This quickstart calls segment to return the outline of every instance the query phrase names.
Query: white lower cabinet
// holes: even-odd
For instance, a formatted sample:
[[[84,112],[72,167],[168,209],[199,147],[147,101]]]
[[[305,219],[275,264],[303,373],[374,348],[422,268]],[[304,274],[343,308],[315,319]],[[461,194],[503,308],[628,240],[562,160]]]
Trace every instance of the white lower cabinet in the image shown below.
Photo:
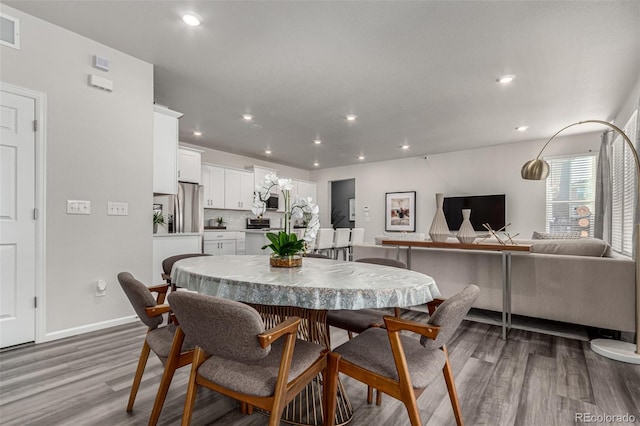
[[[158,285],[163,283],[162,276],[162,261],[168,257],[181,254],[196,253],[201,253],[202,247],[201,238],[201,234],[182,234],[177,233],[173,234],[164,234],[154,235],[153,240],[153,246],[152,285]]]
[[[228,255],[245,254],[245,233],[232,231],[225,232],[215,231],[205,231],[204,238],[204,253],[214,255]]]

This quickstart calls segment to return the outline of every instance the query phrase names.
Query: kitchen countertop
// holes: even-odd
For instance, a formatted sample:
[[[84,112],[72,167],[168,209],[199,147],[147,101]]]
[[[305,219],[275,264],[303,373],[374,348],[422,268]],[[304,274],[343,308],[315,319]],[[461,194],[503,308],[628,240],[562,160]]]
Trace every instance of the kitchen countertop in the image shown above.
[[[199,233],[195,232],[193,233],[159,233],[153,234],[153,237],[169,237],[188,236],[202,236],[202,233]]]

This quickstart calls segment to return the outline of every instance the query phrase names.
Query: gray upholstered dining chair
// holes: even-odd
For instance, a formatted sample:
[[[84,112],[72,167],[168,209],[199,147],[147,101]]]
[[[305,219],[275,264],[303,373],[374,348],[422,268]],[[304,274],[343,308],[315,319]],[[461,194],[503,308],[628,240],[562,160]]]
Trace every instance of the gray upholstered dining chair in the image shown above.
[[[170,312],[169,305],[163,303],[170,284],[148,287],[136,279],[129,272],[120,272],[118,276],[118,280],[125,294],[131,303],[136,313],[140,319],[148,328],[139,359],[127,406],[127,412],[132,411],[135,400],[150,352],[155,353],[163,364],[164,370],[149,421],[150,426],[155,425],[159,418],[161,410],[174,374],[177,369],[191,363],[193,356],[193,345],[185,337],[179,326],[173,323],[162,326],[163,320],[163,314]],[[158,292],[157,300],[152,296],[152,292]]]
[[[263,320],[254,308],[239,302],[188,292],[176,292],[169,295],[172,308],[187,338],[193,339],[196,346],[187,392],[182,424],[190,425],[198,387],[203,386],[238,400],[242,403],[270,411],[269,426],[278,425],[286,404],[320,373],[325,373],[328,350],[317,344],[296,339],[300,318],[291,317],[269,330],[265,331]],[[325,393],[324,404],[331,399]]]
[[[189,253],[185,254],[182,254],[171,256],[167,258],[162,261],[162,268],[163,270],[162,277],[167,283],[171,285],[172,292],[176,290],[176,285],[171,280],[171,273],[174,263],[180,260],[188,258],[206,256],[210,256],[209,254],[197,253]]]
[[[445,380],[457,425],[463,424],[461,411],[447,350],[445,345],[452,337],[479,294],[479,287],[470,284],[460,292],[439,305],[427,323],[405,320],[391,316],[384,316],[386,329],[370,328],[337,348],[329,356],[327,379],[327,386],[332,397],[328,404],[327,418],[332,421],[336,409],[337,373],[343,373],[377,389],[403,402],[407,410],[412,426],[420,426],[421,422],[417,405],[417,399],[438,374],[442,370]],[[405,330],[416,333],[422,336],[419,340],[400,333]]]
[[[377,309],[361,309],[359,310],[335,310],[327,312],[327,321],[328,325],[338,328],[343,329],[347,331],[350,339],[353,338],[353,333],[360,333],[371,327],[380,327],[384,326],[383,316],[387,313]],[[403,262],[395,259],[379,258],[362,258],[355,261],[356,262],[366,263],[407,269],[407,265]],[[400,310],[396,308],[396,316],[399,316]]]

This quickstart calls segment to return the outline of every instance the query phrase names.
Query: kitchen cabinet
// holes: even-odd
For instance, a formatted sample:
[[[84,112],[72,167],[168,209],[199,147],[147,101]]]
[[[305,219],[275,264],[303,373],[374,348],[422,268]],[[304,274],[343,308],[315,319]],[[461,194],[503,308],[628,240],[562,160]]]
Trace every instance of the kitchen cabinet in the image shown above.
[[[154,112],[153,133],[153,192],[159,194],[177,194],[178,130],[179,129],[178,120],[183,114],[154,104],[153,108]]]
[[[205,254],[218,255],[228,255],[245,254],[245,232],[225,231],[205,231],[204,238],[203,251]]]
[[[252,166],[251,169],[254,175],[254,186],[263,186],[266,175],[272,173],[277,175],[277,170],[273,169],[264,168],[259,166]],[[276,185],[270,189],[270,194],[277,194],[278,190]]]
[[[199,184],[201,183],[201,155],[202,151],[196,149],[181,147],[180,146],[178,156],[178,181]]]
[[[317,204],[317,184],[313,182],[310,182],[292,179],[293,188],[290,192],[291,199],[292,203],[296,195],[300,197],[311,197],[313,202]],[[284,196],[280,190],[279,199],[278,212],[284,212]]]
[[[207,164],[203,164],[201,168],[201,182],[203,186],[203,192],[204,196],[203,203],[203,208],[210,208],[225,209],[225,169],[223,168]]]
[[[225,169],[224,188],[224,203],[225,209],[246,210],[251,210],[254,196],[254,190],[253,181],[254,183],[253,173],[231,169]]]
[[[162,261],[168,257],[180,254],[195,253],[202,253],[202,235],[197,233],[188,233],[183,234],[177,233],[171,234],[156,234],[153,236],[152,275],[152,284],[157,285],[162,283]]]

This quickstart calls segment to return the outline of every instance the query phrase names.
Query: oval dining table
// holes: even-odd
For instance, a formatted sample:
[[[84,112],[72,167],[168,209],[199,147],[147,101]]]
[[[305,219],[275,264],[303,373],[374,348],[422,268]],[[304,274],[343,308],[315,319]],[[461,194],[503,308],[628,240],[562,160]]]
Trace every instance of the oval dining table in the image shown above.
[[[265,322],[265,327],[272,327],[291,316],[299,316],[301,320],[298,337],[330,348],[329,331],[326,320],[328,310],[352,310],[374,308],[407,307],[425,304],[441,296],[433,278],[419,272],[374,264],[314,258],[303,258],[303,266],[294,268],[270,267],[268,255],[224,255],[187,258],[174,263],[171,274],[172,280],[177,286],[199,293],[242,302],[252,305],[259,311]],[[320,378],[317,378],[290,403],[283,413],[282,420],[291,424],[322,425]],[[338,389],[338,403],[336,417],[336,425],[346,424],[352,419],[353,410],[341,383]]]

